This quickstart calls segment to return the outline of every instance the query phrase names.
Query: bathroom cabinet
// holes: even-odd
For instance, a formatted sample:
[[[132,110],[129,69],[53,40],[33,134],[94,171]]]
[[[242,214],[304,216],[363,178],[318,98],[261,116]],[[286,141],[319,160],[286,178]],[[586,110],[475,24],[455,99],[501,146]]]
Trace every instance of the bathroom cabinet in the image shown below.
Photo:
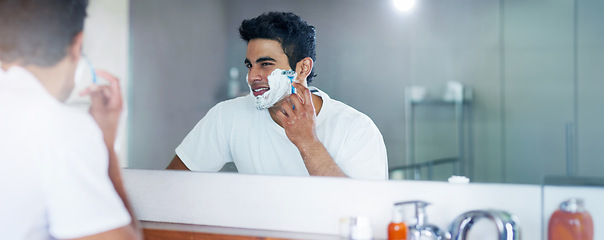
[[[168,223],[143,221],[141,223],[145,240],[195,240],[200,239],[209,240],[213,239],[220,240],[285,240],[304,239],[327,240],[339,240],[339,236],[331,235],[314,234],[304,233],[296,233],[277,231],[273,231],[249,229],[199,225]]]

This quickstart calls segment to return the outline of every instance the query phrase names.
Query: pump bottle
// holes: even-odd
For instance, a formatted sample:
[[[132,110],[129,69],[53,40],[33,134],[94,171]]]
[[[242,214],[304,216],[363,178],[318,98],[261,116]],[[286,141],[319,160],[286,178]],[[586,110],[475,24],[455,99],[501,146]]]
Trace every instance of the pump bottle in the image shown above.
[[[583,200],[574,198],[561,203],[559,208],[552,215],[549,221],[548,228],[548,240],[593,240],[593,221],[590,214],[584,209]]]
[[[402,206],[399,204],[395,204],[393,210],[393,219],[391,223],[389,224],[388,229],[388,240],[407,240],[407,227],[403,221],[403,219]]]

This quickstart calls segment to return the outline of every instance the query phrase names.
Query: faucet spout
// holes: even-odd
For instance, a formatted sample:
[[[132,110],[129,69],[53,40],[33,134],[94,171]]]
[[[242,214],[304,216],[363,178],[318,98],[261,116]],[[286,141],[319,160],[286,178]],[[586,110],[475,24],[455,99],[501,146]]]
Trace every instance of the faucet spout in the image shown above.
[[[504,211],[494,210],[477,210],[464,213],[454,219],[450,227],[450,232],[453,240],[466,240],[467,233],[476,220],[484,218],[492,220],[496,225],[498,232],[498,236],[499,240],[520,240],[520,229],[517,222],[516,217]]]

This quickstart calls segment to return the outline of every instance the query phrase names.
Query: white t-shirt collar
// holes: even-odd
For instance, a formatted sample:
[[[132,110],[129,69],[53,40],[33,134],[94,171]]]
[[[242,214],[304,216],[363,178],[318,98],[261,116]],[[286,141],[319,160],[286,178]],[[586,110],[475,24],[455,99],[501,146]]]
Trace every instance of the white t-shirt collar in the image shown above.
[[[322,98],[323,102],[321,109],[321,111],[317,116],[317,124],[321,123],[323,121],[324,117],[322,117],[326,114],[322,114],[320,113],[324,111],[329,111],[330,104],[331,104],[329,95],[317,88],[313,86],[310,86],[309,88],[312,94],[316,95]]]
[[[44,95],[53,99],[56,100],[32,73],[26,69],[20,66],[11,66],[6,72],[0,68],[0,80],[7,82],[12,85],[19,85],[25,87],[31,91],[35,92],[37,94]]]

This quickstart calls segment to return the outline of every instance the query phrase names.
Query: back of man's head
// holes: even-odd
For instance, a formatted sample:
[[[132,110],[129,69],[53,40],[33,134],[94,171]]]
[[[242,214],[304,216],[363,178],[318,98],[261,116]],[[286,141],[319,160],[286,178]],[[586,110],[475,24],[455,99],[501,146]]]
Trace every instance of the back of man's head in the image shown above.
[[[84,22],[88,0],[0,0],[0,61],[6,63],[18,63],[22,65],[36,65],[42,67],[52,67],[66,56],[68,49],[72,44],[75,36],[83,30]]]
[[[305,58],[309,57],[316,61],[316,45],[315,28],[307,23],[298,16],[292,13],[278,12],[269,12],[248,20],[244,20],[239,28],[240,37],[247,42],[253,39],[270,39],[280,42],[283,50],[289,60],[290,67],[295,70],[296,63]],[[307,82],[310,83],[315,75],[313,69],[307,78]]]

